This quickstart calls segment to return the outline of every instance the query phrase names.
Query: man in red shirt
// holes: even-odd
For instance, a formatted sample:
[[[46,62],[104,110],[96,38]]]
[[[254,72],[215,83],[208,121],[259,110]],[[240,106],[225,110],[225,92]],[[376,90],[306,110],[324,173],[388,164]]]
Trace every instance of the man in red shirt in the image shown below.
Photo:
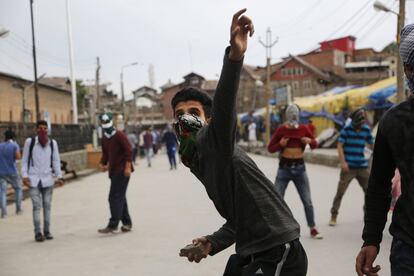
[[[126,196],[126,192],[130,176],[133,170],[132,165],[132,150],[127,138],[122,131],[117,131],[113,126],[112,117],[112,113],[105,113],[100,116],[101,125],[103,130],[102,143],[102,157],[100,163],[101,171],[109,171],[109,177],[111,180],[111,185],[109,195],[109,201],[111,216],[108,224],[105,228],[97,230],[101,234],[111,233],[117,230],[119,222],[121,220],[123,225],[120,229],[124,232],[129,232],[132,227],[132,222],[129,214]]]
[[[289,182],[293,181],[299,194],[305,209],[306,220],[309,227],[311,237],[317,239],[323,239],[315,226],[314,211],[311,196],[309,182],[304,162],[303,155],[305,147],[309,144],[312,150],[317,147],[317,143],[307,126],[299,123],[299,115],[300,111],[297,105],[292,104],[287,107],[285,115],[286,119],[286,123],[278,128],[273,135],[268,146],[268,152],[273,153],[279,151],[281,152],[279,167],[275,183],[277,191],[284,197],[285,191]]]
[[[313,125],[313,121],[309,119],[308,122],[307,126],[310,131],[311,134],[315,137],[316,132],[316,128],[314,124]]]

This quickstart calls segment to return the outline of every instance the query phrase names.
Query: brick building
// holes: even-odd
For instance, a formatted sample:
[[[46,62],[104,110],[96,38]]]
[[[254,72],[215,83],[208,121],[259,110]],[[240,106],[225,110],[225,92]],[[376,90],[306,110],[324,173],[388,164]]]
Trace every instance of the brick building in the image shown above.
[[[169,81],[169,82],[161,87],[161,99],[163,108],[163,112],[166,122],[171,122],[173,119],[173,111],[171,107],[171,101],[175,94],[179,91],[185,87],[191,86],[199,88],[207,92],[210,96],[214,97],[215,90],[218,82],[217,80],[207,80],[202,76],[193,72],[191,72],[183,77],[184,81],[178,84],[174,84]]]
[[[264,89],[264,85],[262,79],[262,74],[260,70],[256,67],[248,65],[243,65],[240,76],[240,80],[237,101],[236,105],[236,109],[238,113],[249,112],[265,105]]]
[[[164,116],[163,103],[160,95],[158,94],[156,89],[147,86],[143,86],[133,91],[133,99],[126,101],[126,112],[129,123],[135,125],[139,124],[144,126],[153,125],[162,125],[166,124]]]
[[[319,48],[307,53],[299,55],[291,55],[283,60],[279,63],[272,66],[272,74],[271,76],[272,88],[290,85],[293,97],[298,97],[316,95],[329,89],[335,86],[352,85],[368,85],[378,81],[395,75],[396,69],[396,58],[395,53],[385,50],[378,52],[371,48],[361,49],[356,49],[356,38],[352,36],[348,36],[340,38],[321,42]]]
[[[298,56],[292,56],[292,55],[283,61],[273,73],[271,76],[271,86],[274,88],[285,86],[290,86],[292,95],[294,97],[300,97],[314,95],[327,90],[337,85],[338,81],[334,75],[322,70],[308,62],[304,59]]]

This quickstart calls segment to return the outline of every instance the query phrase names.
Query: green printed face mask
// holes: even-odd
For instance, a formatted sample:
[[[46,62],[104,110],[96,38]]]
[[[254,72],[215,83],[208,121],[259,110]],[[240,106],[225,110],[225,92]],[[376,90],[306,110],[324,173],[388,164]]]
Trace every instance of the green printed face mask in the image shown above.
[[[185,114],[178,117],[178,121],[174,125],[175,130],[178,139],[180,143],[179,152],[182,161],[184,165],[188,167],[192,167],[198,163],[198,159],[196,143],[196,136],[198,132],[205,124],[200,117],[190,114]]]

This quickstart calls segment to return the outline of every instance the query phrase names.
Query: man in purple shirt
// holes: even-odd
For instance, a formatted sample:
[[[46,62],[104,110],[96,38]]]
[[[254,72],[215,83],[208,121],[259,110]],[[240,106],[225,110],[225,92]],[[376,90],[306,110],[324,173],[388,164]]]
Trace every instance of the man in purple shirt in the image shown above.
[[[147,161],[148,168],[149,167],[151,167],[151,159],[154,153],[153,150],[154,139],[151,130],[151,128],[147,128],[147,129],[143,137],[144,145],[144,150]]]
[[[16,214],[20,214],[22,211],[21,207],[22,193],[22,187],[21,183],[16,167],[16,160],[21,158],[20,149],[18,145],[13,140],[15,135],[11,130],[8,130],[4,133],[5,137],[5,142],[0,143],[0,198],[1,218],[7,217],[7,184],[10,183],[15,191]]]

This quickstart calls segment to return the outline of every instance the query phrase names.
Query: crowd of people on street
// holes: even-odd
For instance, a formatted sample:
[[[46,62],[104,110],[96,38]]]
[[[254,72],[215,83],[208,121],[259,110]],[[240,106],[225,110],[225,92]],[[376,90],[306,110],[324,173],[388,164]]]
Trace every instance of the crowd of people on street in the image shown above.
[[[129,212],[126,194],[131,175],[139,164],[138,157],[145,158],[147,168],[153,167],[152,157],[164,146],[170,170],[177,170],[176,153],[180,154],[180,160],[202,184],[218,212],[227,222],[216,231],[196,238],[180,251],[180,256],[185,257],[191,262],[199,262],[208,255],[212,256],[235,244],[235,253],[229,258],[224,272],[224,276],[247,275],[274,275],[297,276],[306,275],[308,260],[300,239],[300,227],[284,198],[288,183],[292,181],[302,201],[310,237],[319,241],[323,237],[316,227],[315,212],[311,195],[311,183],[308,177],[304,157],[304,150],[317,148],[318,144],[315,138],[315,128],[312,123],[302,124],[300,120],[300,107],[290,103],[283,114],[284,122],[276,128],[267,146],[269,153],[279,153],[279,164],[275,182],[271,182],[254,162],[236,142],[238,133],[235,101],[248,38],[255,32],[252,20],[243,14],[247,10],[241,10],[233,16],[230,35],[230,46],[225,49],[222,71],[214,98],[198,88],[186,87],[176,93],[171,102],[176,123],[167,126],[162,132],[149,126],[140,131],[122,131],[115,128],[111,113],[103,113],[99,118],[103,133],[100,166],[102,171],[108,172],[110,186],[108,198],[110,217],[105,227],[97,231],[102,234],[114,233],[121,222],[121,232],[132,231],[132,220]],[[333,227],[338,224],[338,214],[342,199],[352,180],[356,179],[365,194],[363,239],[363,245],[356,259],[356,274],[361,275],[378,275],[380,267],[374,263],[379,250],[388,213],[390,209],[394,212],[390,230],[393,237],[390,260],[392,276],[414,275],[414,219],[411,212],[414,208],[413,178],[414,100],[413,96],[389,110],[382,118],[374,141],[371,129],[367,124],[366,111],[361,107],[350,114],[350,119],[341,130],[337,143],[338,157],[340,165],[339,180],[330,211],[331,217],[328,224]],[[7,218],[7,197],[8,183],[14,189],[16,214],[22,214],[22,184],[28,187],[31,200],[35,240],[39,242],[54,239],[51,231],[51,212],[53,189],[55,185],[63,185],[61,166],[58,143],[48,135],[48,122],[40,120],[36,125],[36,136],[26,138],[22,152],[11,130],[4,132],[4,142],[0,143],[0,204],[1,218]],[[414,25],[408,25],[402,30],[400,52],[410,90],[414,92]],[[248,138],[248,150],[257,146],[257,124],[251,119],[247,124]],[[21,158],[21,178],[15,164]],[[373,150],[373,156],[367,156],[366,147]],[[40,218],[43,211],[43,224]]]

